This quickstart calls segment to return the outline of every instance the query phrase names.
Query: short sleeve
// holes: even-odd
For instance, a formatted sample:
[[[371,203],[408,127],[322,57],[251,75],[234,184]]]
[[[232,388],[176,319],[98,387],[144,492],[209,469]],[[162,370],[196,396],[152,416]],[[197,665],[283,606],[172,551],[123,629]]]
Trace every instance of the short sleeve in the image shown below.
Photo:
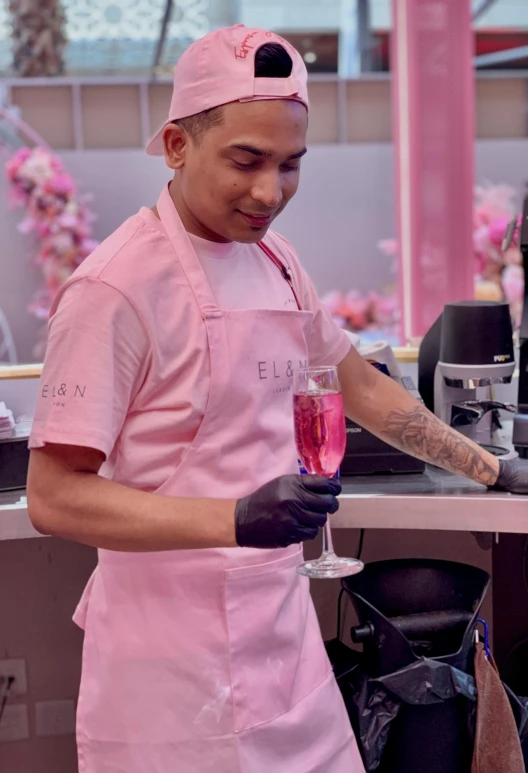
[[[84,277],[69,284],[63,291],[50,320],[48,344],[40,384],[29,448],[41,448],[47,443],[53,443],[94,448],[109,456],[121,431],[127,414],[145,376],[148,365],[150,348],[147,333],[134,308],[121,292],[97,278]]]

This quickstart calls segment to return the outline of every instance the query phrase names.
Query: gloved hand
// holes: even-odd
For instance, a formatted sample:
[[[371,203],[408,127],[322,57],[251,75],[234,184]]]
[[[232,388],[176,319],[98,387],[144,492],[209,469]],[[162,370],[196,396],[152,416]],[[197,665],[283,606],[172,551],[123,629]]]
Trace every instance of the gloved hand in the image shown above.
[[[505,491],[516,494],[528,495],[528,459],[517,458],[508,460],[499,460],[499,475],[495,484],[489,487],[493,490]]]
[[[314,475],[285,475],[270,481],[252,494],[239,500],[235,509],[236,537],[239,547],[270,548],[286,547],[292,544],[315,538],[319,528],[326,524],[327,513],[335,513],[340,505],[336,497],[342,491],[338,481]]]

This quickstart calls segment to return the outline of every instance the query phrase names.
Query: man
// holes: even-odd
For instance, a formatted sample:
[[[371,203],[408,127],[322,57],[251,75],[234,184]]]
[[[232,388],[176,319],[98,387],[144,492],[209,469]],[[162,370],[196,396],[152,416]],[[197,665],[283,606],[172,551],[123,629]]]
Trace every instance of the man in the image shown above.
[[[338,483],[297,474],[291,399],[292,371],[301,364],[338,365],[347,415],[400,448],[487,485],[525,486],[526,473],[507,466],[500,473],[496,459],[440,422],[393,382],[363,361],[323,309],[290,244],[268,228],[297,190],[308,121],[307,74],[300,55],[277,35],[240,26],[216,31],[190,46],[177,64],[169,119],[148,147],[151,154],[163,154],[175,177],[152,210],[143,208],[100,246],[61,291],[52,312],[48,349],[33,431],[28,493],[30,515],[38,530],[99,547],[99,563],[74,618],[85,631],[82,680],[78,710],[79,773],[359,773],[363,768],[325,652],[305,578],[297,576],[302,540],[311,539],[337,505]]]

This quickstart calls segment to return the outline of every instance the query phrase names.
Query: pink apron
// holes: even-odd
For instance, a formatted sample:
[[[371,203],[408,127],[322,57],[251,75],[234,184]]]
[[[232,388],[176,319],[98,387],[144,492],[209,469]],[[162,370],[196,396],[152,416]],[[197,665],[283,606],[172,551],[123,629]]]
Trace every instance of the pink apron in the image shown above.
[[[139,554],[99,551],[99,562],[74,619],[86,630],[77,728],[80,773],[363,773],[363,767],[342,701],[325,652],[307,581],[296,573],[302,548],[295,546],[283,550],[215,549]],[[156,493],[185,497],[239,498],[276,476],[297,471],[292,422],[291,368],[306,362],[313,315],[307,311],[219,310],[201,267],[166,188],[158,203],[158,212],[191,288],[206,331],[198,356],[210,358],[210,393],[202,423],[180,466]]]

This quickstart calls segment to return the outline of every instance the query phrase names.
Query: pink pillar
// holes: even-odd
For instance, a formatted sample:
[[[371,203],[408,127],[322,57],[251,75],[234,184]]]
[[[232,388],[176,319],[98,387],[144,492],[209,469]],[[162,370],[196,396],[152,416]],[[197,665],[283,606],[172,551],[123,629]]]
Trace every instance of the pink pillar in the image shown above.
[[[396,160],[398,237],[400,248],[400,295],[402,319],[402,342],[425,334],[442,310],[445,303],[473,298],[474,266],[472,249],[474,122],[473,36],[471,28],[470,0],[393,0],[392,66],[393,74],[393,118]]]

